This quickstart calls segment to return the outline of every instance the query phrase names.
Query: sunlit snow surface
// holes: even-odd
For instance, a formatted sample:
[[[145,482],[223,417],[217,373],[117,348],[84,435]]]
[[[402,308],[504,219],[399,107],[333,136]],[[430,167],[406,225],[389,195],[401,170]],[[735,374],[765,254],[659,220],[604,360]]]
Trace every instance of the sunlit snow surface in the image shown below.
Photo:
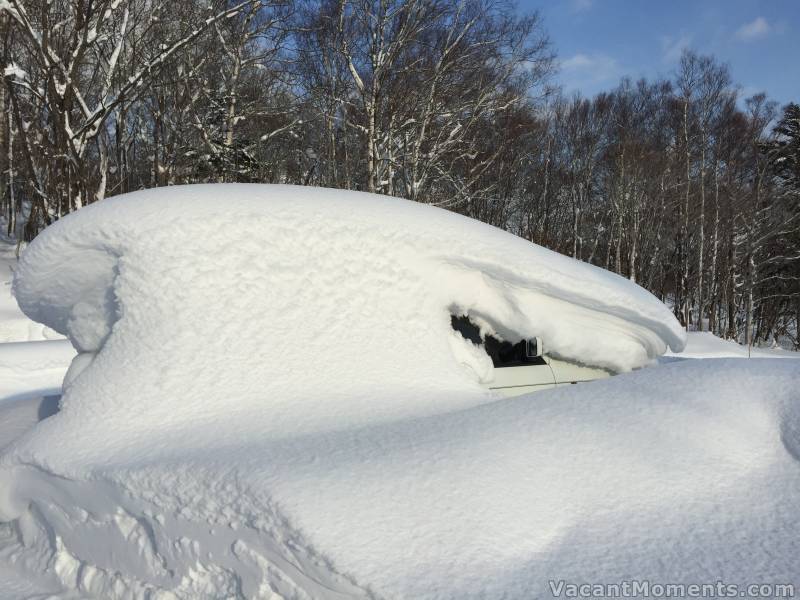
[[[16,256],[17,249],[16,244],[7,239],[3,234],[7,224],[0,217],[0,343],[11,342],[18,342],[62,338],[60,335],[41,324],[30,320],[21,312],[12,293],[12,280],[17,261]]]
[[[67,472],[81,473],[87,464],[127,462],[134,456],[151,457],[162,439],[169,449],[230,443],[228,435],[280,438],[445,412],[489,401],[465,353],[454,353],[453,342],[470,345],[450,328],[450,312],[470,312],[506,336],[541,336],[551,354],[622,371],[647,364],[670,347],[680,350],[685,334],[667,308],[645,290],[616,275],[557,254],[476,221],[416,203],[365,194],[287,186],[227,185],[181,187],[140,192],[98,203],[56,222],[27,249],[16,271],[14,291],[25,314],[67,336],[82,354],[72,366],[61,413],[17,447],[15,455]],[[60,439],[59,453],[52,452],[53,437]]]
[[[48,593],[106,598],[500,598],[549,597],[548,579],[613,582],[634,578],[665,582],[794,582],[800,572],[800,499],[798,361],[678,361],[595,382],[508,400],[493,399],[477,382],[479,369],[457,345],[467,343],[450,329],[449,313],[466,311],[506,336],[540,336],[557,356],[622,371],[650,363],[668,347],[680,351],[685,336],[665,306],[632,283],[456,215],[394,199],[304,188],[235,185],[169,188],[101,202],[56,223],[29,247],[17,271],[15,291],[26,314],[65,334],[80,351],[67,376],[61,412],[40,422],[0,453],[0,573],[26,574]]]

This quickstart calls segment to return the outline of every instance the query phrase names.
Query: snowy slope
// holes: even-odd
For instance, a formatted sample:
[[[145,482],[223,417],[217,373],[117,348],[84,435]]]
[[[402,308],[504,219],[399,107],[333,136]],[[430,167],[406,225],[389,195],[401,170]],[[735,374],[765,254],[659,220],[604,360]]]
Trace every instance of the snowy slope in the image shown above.
[[[800,572],[799,532],[800,361],[678,361],[600,381],[513,399],[498,400],[481,387],[466,341],[451,330],[449,314],[466,312],[505,337],[538,335],[557,356],[622,371],[651,363],[668,348],[681,350],[686,336],[665,306],[633,283],[454,214],[394,199],[305,188],[236,185],[187,187],[138,193],[93,205],[55,224],[32,243],[16,271],[15,289],[25,314],[65,334],[80,351],[66,377],[61,412],[41,421],[38,399],[6,405],[8,421],[26,425],[8,433],[0,453],[0,566],[67,598],[527,598],[548,596],[547,578],[789,582]]]
[[[19,516],[29,547],[13,542],[0,551],[33,574],[55,563],[63,588],[101,597],[142,597],[167,589],[180,598],[271,597],[271,590],[288,597],[335,598],[548,598],[548,579],[609,582],[637,579],[659,582],[800,583],[800,468],[800,404],[796,386],[800,371],[797,361],[727,359],[675,363],[595,382],[437,415],[326,433],[247,442],[228,439],[226,444],[186,451],[158,445],[148,460],[101,468],[73,482],[29,466],[5,472],[3,490],[13,490],[0,503],[7,516]],[[47,531],[56,531],[58,542],[49,545]]]

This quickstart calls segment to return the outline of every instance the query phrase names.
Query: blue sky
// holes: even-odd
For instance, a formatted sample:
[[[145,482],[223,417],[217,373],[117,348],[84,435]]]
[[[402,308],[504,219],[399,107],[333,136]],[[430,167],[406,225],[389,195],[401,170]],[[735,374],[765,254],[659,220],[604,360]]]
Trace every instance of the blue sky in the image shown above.
[[[569,93],[576,90],[588,95],[614,87],[623,75],[652,78],[672,75],[683,48],[688,47],[704,54],[712,54],[730,66],[734,82],[740,85],[745,96],[762,90],[782,104],[792,100],[800,103],[800,0],[534,0],[518,0],[522,11],[539,10],[561,65],[557,79]]]

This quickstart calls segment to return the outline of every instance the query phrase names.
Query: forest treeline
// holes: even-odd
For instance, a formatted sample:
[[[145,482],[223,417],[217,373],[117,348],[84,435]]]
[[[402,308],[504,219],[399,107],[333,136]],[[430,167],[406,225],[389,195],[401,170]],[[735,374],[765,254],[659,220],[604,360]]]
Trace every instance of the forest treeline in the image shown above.
[[[623,79],[617,87],[591,98],[566,96],[551,87],[556,59],[538,14],[523,15],[507,0],[0,0],[0,69],[2,207],[10,233],[29,240],[52,221],[88,203],[141,188],[197,182],[277,182],[354,189],[399,196],[461,212],[558,251],[627,276],[669,303],[682,323],[746,343],[790,342],[800,347],[800,109],[795,103],[781,108],[762,94],[742,99],[725,63],[686,50],[671,77],[654,81]]]

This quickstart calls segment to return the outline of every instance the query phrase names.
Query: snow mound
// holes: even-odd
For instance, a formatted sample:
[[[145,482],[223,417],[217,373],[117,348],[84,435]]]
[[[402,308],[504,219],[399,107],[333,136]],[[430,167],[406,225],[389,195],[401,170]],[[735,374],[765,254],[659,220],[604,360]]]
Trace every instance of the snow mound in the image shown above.
[[[431,395],[486,396],[477,382],[486,368],[475,353],[453,352],[453,340],[469,344],[451,331],[449,313],[469,313],[508,339],[539,336],[553,356],[623,372],[647,364],[667,349],[681,350],[686,336],[668,309],[647,291],[616,275],[547,250],[492,227],[446,211],[407,201],[359,193],[288,186],[248,185],[199,185],[138,192],[92,205],[50,226],[24,253],[14,279],[14,292],[25,315],[66,335],[83,356],[71,374],[74,384],[65,397],[63,418],[115,419],[135,426],[142,414],[147,425],[192,419],[214,422],[220,414],[249,416],[247,407],[262,411],[268,398],[271,432],[297,428],[295,417],[304,415],[312,428],[340,418],[338,398],[365,397],[350,415],[370,421],[377,415],[406,414],[431,403]],[[397,389],[407,392],[403,403],[395,400]],[[135,389],[136,403],[127,401]],[[76,377],[82,367],[88,376]]]
[[[0,537],[0,555],[31,573],[45,573],[64,589],[99,597],[206,598],[233,597],[466,597],[503,588],[546,541],[573,526],[588,505],[574,505],[552,529],[568,489],[543,499],[538,495],[549,467],[534,456],[554,457],[542,447],[554,409],[530,412],[527,404],[499,402],[480,383],[492,380],[492,365],[451,327],[451,314],[467,314],[508,340],[540,336],[548,352],[560,358],[624,372],[650,363],[667,349],[681,350],[686,336],[667,308],[647,292],[623,278],[554,253],[496,229],[449,212],[401,200],[349,192],[283,186],[211,185],[144,191],[94,204],[53,224],[27,248],[15,273],[14,291],[24,314],[66,335],[78,352],[65,376],[61,408],[9,444],[0,455]],[[583,397],[557,431],[568,441],[572,427],[589,427],[593,441],[609,426]],[[543,501],[520,536],[512,531],[537,499]],[[612,444],[604,457],[611,465],[622,450]],[[638,410],[631,401],[618,410]],[[472,464],[485,473],[475,479]]]

